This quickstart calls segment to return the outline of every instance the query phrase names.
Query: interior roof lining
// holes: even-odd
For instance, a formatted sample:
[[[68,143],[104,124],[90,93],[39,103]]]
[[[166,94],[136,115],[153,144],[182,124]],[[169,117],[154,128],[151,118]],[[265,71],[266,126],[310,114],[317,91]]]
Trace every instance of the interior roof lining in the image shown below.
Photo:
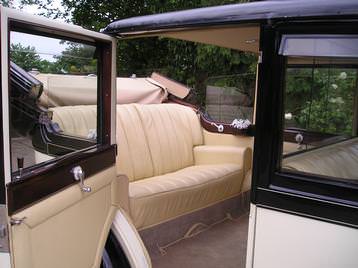
[[[196,42],[206,44],[214,45],[227,48],[256,53],[258,53],[259,49],[260,28],[260,24],[247,23],[245,24],[239,24],[219,26],[203,27],[187,28],[167,29],[144,32],[129,33],[128,35],[119,35],[119,39],[129,39],[151,37],[158,37],[171,38],[186,41]],[[254,43],[249,43],[251,41]]]

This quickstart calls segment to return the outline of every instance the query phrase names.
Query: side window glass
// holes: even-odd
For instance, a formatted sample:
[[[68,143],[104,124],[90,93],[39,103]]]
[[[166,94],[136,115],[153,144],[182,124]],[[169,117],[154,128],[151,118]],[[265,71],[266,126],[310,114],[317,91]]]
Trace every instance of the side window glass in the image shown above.
[[[209,120],[231,124],[235,120],[247,120],[253,123],[253,114],[255,98],[257,55],[253,52],[245,52],[235,49],[235,45],[231,44],[233,48],[224,47],[189,41],[160,37],[162,38],[129,39],[124,41],[127,46],[134,47],[138,50],[138,54],[131,54],[131,61],[123,61],[119,76],[124,77],[147,77],[164,86],[169,93],[183,99],[181,95],[185,95],[185,101],[202,108]],[[247,41],[252,51],[256,51],[257,39]],[[151,47],[155,47],[156,53],[152,52]],[[182,92],[191,91],[188,95]],[[177,84],[173,89],[170,86]],[[146,59],[145,64],[142,59]]]
[[[10,130],[12,171],[16,172],[48,160],[90,147],[97,143],[97,63],[96,46],[52,37],[48,37],[20,32],[11,31],[9,52],[10,62],[10,84],[9,88],[10,104]]]
[[[286,59],[284,94],[284,134],[282,164],[282,170],[286,171],[317,175],[329,179],[336,178],[346,180],[358,180],[358,139],[357,135],[358,111],[358,55],[354,48],[358,46],[358,38],[348,36],[305,36],[301,38],[297,36],[292,37],[296,42],[292,42],[290,36],[285,36],[281,44],[281,52]],[[296,48],[296,43],[301,44]]]
[[[255,93],[255,89],[256,75],[254,71],[245,73],[229,75],[214,76],[207,78],[206,89],[205,109],[208,115],[212,120],[231,124],[235,120],[249,120],[252,124],[253,120],[253,116]]]

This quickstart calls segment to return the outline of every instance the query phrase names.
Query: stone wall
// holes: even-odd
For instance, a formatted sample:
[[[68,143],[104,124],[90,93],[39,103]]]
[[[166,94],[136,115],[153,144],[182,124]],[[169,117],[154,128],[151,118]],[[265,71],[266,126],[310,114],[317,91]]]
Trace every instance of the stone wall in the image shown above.
[[[251,108],[252,102],[248,96],[238,91],[237,88],[231,87],[224,87],[210,86],[208,85],[206,89],[206,110],[212,119],[223,122],[227,123],[231,123],[235,118],[248,119],[252,122],[253,106]]]

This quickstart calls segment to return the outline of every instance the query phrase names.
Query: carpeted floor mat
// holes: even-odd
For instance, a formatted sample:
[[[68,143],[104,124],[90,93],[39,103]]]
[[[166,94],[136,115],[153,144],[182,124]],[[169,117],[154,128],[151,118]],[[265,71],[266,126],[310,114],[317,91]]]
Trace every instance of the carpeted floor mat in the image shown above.
[[[248,225],[248,213],[235,220],[227,220],[215,226],[188,239],[183,240],[171,246],[166,249],[166,255],[162,256],[153,256],[152,259],[153,268],[238,268],[244,268],[245,266]]]

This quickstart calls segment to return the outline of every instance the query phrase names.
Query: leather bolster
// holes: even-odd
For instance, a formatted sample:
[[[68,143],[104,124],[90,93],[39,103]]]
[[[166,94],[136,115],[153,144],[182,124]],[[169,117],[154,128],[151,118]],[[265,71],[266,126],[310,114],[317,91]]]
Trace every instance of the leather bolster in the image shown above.
[[[251,168],[252,152],[251,148],[247,147],[229,146],[216,146],[204,145],[202,146],[198,146],[194,147],[194,153],[195,165],[219,164],[224,163],[233,163],[241,165],[245,174]]]

